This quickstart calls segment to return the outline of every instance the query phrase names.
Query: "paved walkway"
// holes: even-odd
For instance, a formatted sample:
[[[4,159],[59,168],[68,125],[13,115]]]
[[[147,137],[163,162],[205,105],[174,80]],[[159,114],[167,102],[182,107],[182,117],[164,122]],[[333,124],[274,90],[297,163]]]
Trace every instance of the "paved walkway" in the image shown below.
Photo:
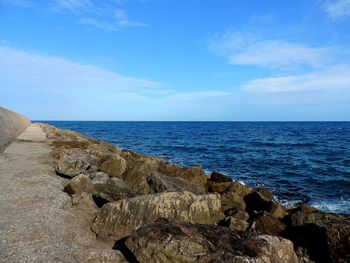
[[[104,244],[97,241],[94,235],[80,217],[71,208],[71,198],[62,191],[65,180],[55,175],[52,167],[48,164],[50,149],[45,135],[38,124],[32,124],[27,130],[0,155],[0,262],[106,262],[111,258],[115,258],[119,252],[112,250]],[[101,259],[101,261],[96,261],[96,254]]]

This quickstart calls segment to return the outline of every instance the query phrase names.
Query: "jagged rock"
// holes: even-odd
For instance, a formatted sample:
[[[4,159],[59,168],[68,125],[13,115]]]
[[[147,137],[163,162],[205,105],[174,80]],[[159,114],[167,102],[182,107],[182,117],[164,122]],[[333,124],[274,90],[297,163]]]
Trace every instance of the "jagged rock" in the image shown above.
[[[118,154],[120,155],[122,152],[118,147],[112,144],[110,144],[104,141],[100,141],[102,142],[99,142],[97,149],[103,153],[107,153]]]
[[[92,182],[89,177],[83,174],[80,174],[69,181],[69,182],[65,187],[65,191],[69,193],[70,194],[82,193],[83,192],[92,193],[94,188]]]
[[[230,210],[234,208],[238,210],[245,211],[246,206],[243,198],[231,190],[220,195],[221,196],[221,200],[222,208],[224,212]]]
[[[221,211],[220,197],[216,194],[196,195],[189,192],[166,192],[166,193],[138,196],[133,198],[121,200],[116,202],[105,204],[100,211],[92,227],[93,231],[100,237],[104,239],[110,238],[114,240],[118,240],[128,235],[137,228],[161,218],[169,218],[187,222],[203,224],[210,224],[218,222],[224,217]]]
[[[247,221],[249,218],[249,214],[244,211],[240,210],[235,210],[235,212],[234,209],[233,209],[228,212],[230,213],[225,213],[225,215],[233,217],[237,219],[244,220],[242,221]]]
[[[135,191],[147,194],[152,193],[152,190],[148,182],[147,183],[147,178],[157,171],[158,164],[157,160],[153,159],[154,158],[150,158],[143,161],[138,161],[134,163],[132,169],[123,176],[124,181]]]
[[[250,193],[250,189],[246,186],[236,181],[234,182],[216,183],[212,183],[214,182],[209,183],[209,192],[214,192],[222,194],[222,193],[229,192],[233,192],[237,194],[243,198]]]
[[[279,235],[282,231],[286,229],[286,225],[283,223],[278,219],[265,212],[258,216],[258,218],[251,224],[251,229],[259,233],[269,235]]]
[[[209,181],[211,182],[222,183],[226,182],[230,182],[234,181],[230,177],[220,173],[216,172],[212,172],[210,176],[210,177]]]
[[[225,219],[222,225],[225,226],[229,227],[229,228],[238,230],[243,231],[245,231],[249,226],[249,225],[246,221],[230,216],[226,218]]]
[[[126,169],[127,164],[124,158],[117,154],[113,154],[110,159],[102,163],[103,164],[99,167],[101,171],[106,173],[113,177],[117,177],[121,178]]]
[[[125,243],[140,263],[153,262],[163,263],[174,262],[199,262],[203,263],[215,262],[264,263],[297,263],[298,261],[291,242],[283,238],[267,236],[259,236],[253,233],[242,232],[223,227],[211,225],[195,225],[160,219],[160,220],[140,228],[133,232],[127,239]]]
[[[120,200],[126,198],[134,197],[136,194],[124,181],[116,177],[110,178],[106,173],[100,172],[96,172],[98,173],[91,174],[90,177],[94,188],[93,195],[97,197],[111,202]]]
[[[200,166],[196,166],[192,167],[184,168],[171,164],[165,163],[166,162],[161,162],[159,163],[158,172],[159,172],[168,176],[180,178],[198,188],[200,192],[206,192],[207,190],[207,180],[208,178],[205,173],[202,167]]]
[[[93,199],[90,193],[80,193],[78,194],[74,194],[72,197],[72,203],[73,207],[74,207],[81,212],[83,212],[88,219],[88,220],[91,224],[92,221],[96,216],[98,212],[98,208]]]
[[[253,189],[253,191],[249,194],[244,197],[244,200],[246,204],[246,210],[250,216],[254,216],[260,213],[265,211],[277,218],[281,218],[286,215],[287,215],[287,212],[285,208],[278,202],[274,199],[271,193],[267,190],[262,188],[257,188],[259,189]]]
[[[198,188],[197,188],[181,179],[164,175],[159,173],[152,173],[151,175],[147,177],[147,182],[150,188],[152,193],[158,193],[168,191],[187,191],[195,193],[199,193]]]
[[[55,168],[57,173],[63,175],[70,177],[73,177],[82,173],[86,170],[92,166],[94,166],[98,165],[99,161],[97,157],[89,154],[83,151],[78,151],[73,149],[72,151],[66,152],[62,152],[61,155],[58,160]]]
[[[324,213],[306,206],[301,206],[292,210],[289,215],[284,218],[284,221],[287,225],[287,229],[281,235],[293,241],[293,242],[296,247],[302,247],[306,249],[310,259],[316,262],[346,262],[350,257],[350,215],[333,214],[329,213]]]

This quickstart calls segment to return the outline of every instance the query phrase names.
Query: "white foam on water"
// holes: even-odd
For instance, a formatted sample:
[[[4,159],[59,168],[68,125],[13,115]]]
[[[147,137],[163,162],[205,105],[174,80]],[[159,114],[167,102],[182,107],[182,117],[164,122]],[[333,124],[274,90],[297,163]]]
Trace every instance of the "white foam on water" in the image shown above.
[[[312,201],[308,204],[314,207],[323,211],[329,212],[340,213],[345,213],[349,214],[350,212],[350,200],[339,200],[335,201],[331,201],[313,202]]]

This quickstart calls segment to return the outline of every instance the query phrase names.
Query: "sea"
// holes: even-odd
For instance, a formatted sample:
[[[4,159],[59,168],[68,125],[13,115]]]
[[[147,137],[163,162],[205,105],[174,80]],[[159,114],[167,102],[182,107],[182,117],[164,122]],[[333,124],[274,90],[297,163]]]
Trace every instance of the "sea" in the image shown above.
[[[286,205],[297,205],[301,203],[306,203],[325,211],[350,214],[350,122],[121,122],[99,121],[42,121],[60,128],[73,130],[98,140],[103,140],[116,145],[123,149],[128,149],[141,153],[158,157],[175,164],[186,166],[201,165],[209,175],[213,171],[220,172],[251,187],[265,187],[271,190],[277,199]]]

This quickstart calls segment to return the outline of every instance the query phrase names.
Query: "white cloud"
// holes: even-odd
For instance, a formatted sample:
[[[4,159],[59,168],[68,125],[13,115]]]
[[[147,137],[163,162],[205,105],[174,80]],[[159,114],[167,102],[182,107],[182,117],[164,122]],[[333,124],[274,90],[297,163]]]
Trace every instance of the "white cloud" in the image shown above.
[[[81,96],[99,90],[98,94],[112,94],[116,92],[144,91],[148,89],[159,88],[159,83],[153,82],[148,80],[130,77],[92,65],[79,63],[62,58],[42,55],[32,52],[27,52],[7,47],[0,47],[0,77],[1,83],[12,83],[18,89],[25,91],[29,89],[32,91],[47,92],[67,96],[75,94]]]
[[[242,86],[242,90],[247,92],[258,93],[278,93],[297,92],[318,91],[323,90],[327,91],[334,92],[341,90],[345,92],[344,94],[350,95],[350,66],[336,66],[326,70],[322,71],[318,71],[311,73],[301,75],[277,77],[271,77],[261,78],[253,80]]]
[[[31,0],[0,0],[0,5],[14,5],[22,7],[30,7],[34,6],[35,3]]]
[[[68,59],[30,52],[0,45],[0,105],[11,108],[24,114],[28,114],[33,119],[82,119],[131,120],[157,120],[214,119],[219,116],[218,111],[229,111],[229,92],[213,90],[185,91],[172,90],[165,84],[144,79],[128,76],[93,65],[75,62]],[[225,99],[225,106],[221,105]]]
[[[79,12],[84,11],[91,8],[93,5],[93,3],[89,0],[55,0],[54,8],[55,10],[59,10],[73,12]]]
[[[95,26],[95,27],[109,31],[119,31],[125,28],[136,27],[146,27],[149,25],[145,23],[140,23],[129,19],[127,14],[125,10],[119,9],[115,11],[114,17],[114,21],[111,22],[109,21],[100,20],[92,18],[83,18],[79,20],[79,23],[83,25]]]
[[[223,35],[213,38],[209,46],[209,48],[215,52],[228,58],[230,64],[237,65],[253,65],[278,69],[291,68],[304,65],[312,67],[318,67],[324,64],[327,59],[330,50],[326,48],[316,47],[310,47],[300,43],[290,42],[281,40],[269,39],[265,39],[256,34],[245,33],[236,33],[228,32]]]
[[[117,10],[116,11],[114,17],[115,17],[117,25],[119,28],[134,27],[145,27],[149,25],[145,23],[141,23],[129,20],[128,16],[125,10],[119,9]]]
[[[350,16],[350,0],[325,0],[327,1],[323,1],[323,8],[324,10],[331,19],[337,20],[342,19],[348,16]]]

